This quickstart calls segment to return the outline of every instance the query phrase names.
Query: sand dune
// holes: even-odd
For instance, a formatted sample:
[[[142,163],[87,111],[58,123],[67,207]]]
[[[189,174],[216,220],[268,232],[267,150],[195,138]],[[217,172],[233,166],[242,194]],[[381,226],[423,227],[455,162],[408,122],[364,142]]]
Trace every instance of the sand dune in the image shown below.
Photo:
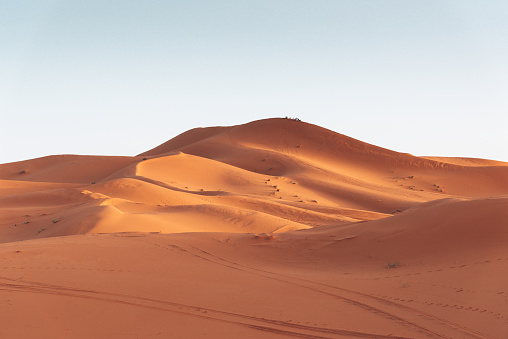
[[[472,158],[418,157],[373,146],[315,125],[288,119],[268,119],[230,127],[197,128],[184,133],[138,156],[120,157],[60,155],[0,165],[0,242],[2,319],[12,326],[1,326],[0,337],[239,337],[448,337],[502,338],[508,335],[508,258],[506,254],[508,235],[508,163]]]

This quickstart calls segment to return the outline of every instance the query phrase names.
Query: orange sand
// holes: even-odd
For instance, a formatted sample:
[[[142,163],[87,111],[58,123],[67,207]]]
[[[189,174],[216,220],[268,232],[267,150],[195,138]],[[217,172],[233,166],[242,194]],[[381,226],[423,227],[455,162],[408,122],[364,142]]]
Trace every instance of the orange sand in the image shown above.
[[[181,338],[292,337],[315,338],[357,337],[366,338],[407,337],[486,338],[508,338],[508,163],[480,159],[417,157],[373,146],[314,125],[286,119],[268,119],[237,126],[192,129],[151,150],[134,157],[112,157],[60,155],[0,165],[0,338],[135,338],[140,337]]]

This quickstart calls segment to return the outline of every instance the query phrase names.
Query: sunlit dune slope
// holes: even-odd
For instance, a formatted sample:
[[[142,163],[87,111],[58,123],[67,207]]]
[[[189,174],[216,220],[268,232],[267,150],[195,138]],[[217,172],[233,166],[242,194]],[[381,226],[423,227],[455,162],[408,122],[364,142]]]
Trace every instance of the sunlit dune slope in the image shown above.
[[[447,198],[470,199],[508,194],[508,167],[501,163],[482,160],[456,161],[437,158],[422,158],[389,150],[359,141],[315,125],[289,119],[267,119],[236,126],[201,128],[188,131],[149,151],[134,157],[116,157],[65,155],[48,157],[0,165],[0,233],[2,241],[87,233],[130,231],[173,233],[178,232],[232,232],[271,233],[387,218],[425,202]]]
[[[496,168],[505,163],[476,159],[454,163],[447,158],[423,158],[393,151],[365,143],[318,126],[288,119],[266,119],[238,126],[220,128],[216,127],[191,130],[151,150],[141,154],[141,156],[161,156],[170,152],[178,151],[223,162],[258,173],[285,176],[301,176],[318,174],[339,177],[338,182],[354,184],[356,180],[365,180],[367,184],[375,184],[385,186],[402,186],[413,190],[440,191],[438,187],[447,189],[446,193],[473,197],[503,194],[508,186],[507,170]],[[481,169],[475,168],[478,162],[485,164]],[[395,182],[400,185],[393,185],[389,182]],[[475,166],[465,166],[469,163]]]

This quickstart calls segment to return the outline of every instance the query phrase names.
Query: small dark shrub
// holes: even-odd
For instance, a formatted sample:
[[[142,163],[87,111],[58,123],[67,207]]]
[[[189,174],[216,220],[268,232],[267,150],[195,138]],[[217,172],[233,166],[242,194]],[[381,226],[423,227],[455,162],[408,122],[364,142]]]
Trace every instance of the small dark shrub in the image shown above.
[[[387,264],[387,268],[396,268],[400,266],[400,264],[398,262],[394,261],[395,262],[390,262]]]

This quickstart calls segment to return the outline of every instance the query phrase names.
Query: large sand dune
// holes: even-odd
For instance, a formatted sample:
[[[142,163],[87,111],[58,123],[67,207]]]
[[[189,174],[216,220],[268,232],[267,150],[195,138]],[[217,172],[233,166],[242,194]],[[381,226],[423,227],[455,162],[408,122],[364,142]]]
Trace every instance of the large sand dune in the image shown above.
[[[508,163],[480,159],[419,157],[377,147],[314,125],[288,119],[268,119],[237,126],[192,129],[136,157],[119,157],[60,155],[0,165],[0,300],[2,304],[0,338],[66,337],[185,337],[301,337],[308,338],[351,337],[390,337],[503,338],[508,336]]]

